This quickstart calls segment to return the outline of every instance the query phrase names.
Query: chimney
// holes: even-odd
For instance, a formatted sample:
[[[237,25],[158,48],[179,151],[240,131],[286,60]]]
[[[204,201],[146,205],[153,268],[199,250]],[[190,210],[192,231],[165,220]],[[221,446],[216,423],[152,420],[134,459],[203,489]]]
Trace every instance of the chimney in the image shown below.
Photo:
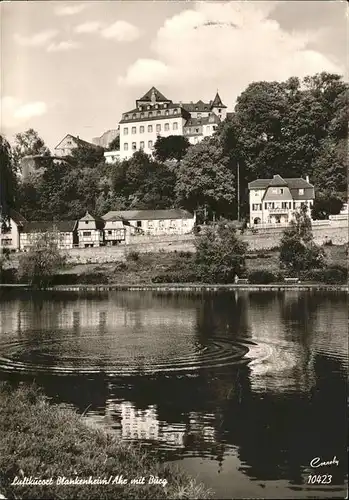
[[[309,183],[309,177],[310,176],[306,175],[306,182]]]

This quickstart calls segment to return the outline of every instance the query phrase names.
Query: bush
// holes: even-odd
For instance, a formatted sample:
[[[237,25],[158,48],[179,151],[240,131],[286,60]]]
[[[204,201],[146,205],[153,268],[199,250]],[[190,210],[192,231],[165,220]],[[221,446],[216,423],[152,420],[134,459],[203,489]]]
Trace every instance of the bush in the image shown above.
[[[255,270],[249,273],[248,275],[248,279],[251,284],[267,284],[276,282],[283,281],[283,276],[279,273],[277,274],[265,269],[258,269],[260,270]]]
[[[306,272],[301,273],[301,280],[305,281],[329,284],[343,284],[347,283],[348,279],[348,272],[347,268],[339,265],[333,265],[323,269],[313,269]]]
[[[131,251],[126,254],[126,260],[129,261],[133,261],[135,262],[139,260],[140,256],[139,252],[135,251]]]
[[[115,264],[114,271],[115,272],[125,271],[127,268],[127,264],[125,262],[121,261]]]

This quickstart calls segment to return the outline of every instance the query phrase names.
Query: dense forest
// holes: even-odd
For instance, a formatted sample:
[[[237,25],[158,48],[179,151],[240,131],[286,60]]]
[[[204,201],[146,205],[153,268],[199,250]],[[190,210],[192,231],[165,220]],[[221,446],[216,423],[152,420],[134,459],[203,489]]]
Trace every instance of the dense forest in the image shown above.
[[[240,196],[240,212],[243,217],[247,215],[248,205],[247,183],[257,178],[266,178],[278,174],[285,177],[309,176],[315,186],[316,198],[313,217],[320,218],[339,211],[347,196],[347,148],[349,111],[348,104],[349,88],[340,75],[322,73],[302,79],[293,77],[284,82],[254,82],[238,97],[234,112],[219,126],[214,136],[205,139],[197,145],[191,145],[181,135],[158,139],[153,159],[140,151],[129,160],[113,165],[105,164],[102,148],[79,147],[63,162],[53,161],[43,139],[32,129],[17,135],[12,149],[5,138],[1,136],[1,213],[6,216],[9,207],[16,208],[27,220],[72,219],[80,217],[87,211],[101,216],[110,209],[158,209],[180,207],[206,213],[208,217],[237,219],[237,172],[239,167]],[[24,180],[20,180],[21,159],[28,155],[43,155],[43,166]]]

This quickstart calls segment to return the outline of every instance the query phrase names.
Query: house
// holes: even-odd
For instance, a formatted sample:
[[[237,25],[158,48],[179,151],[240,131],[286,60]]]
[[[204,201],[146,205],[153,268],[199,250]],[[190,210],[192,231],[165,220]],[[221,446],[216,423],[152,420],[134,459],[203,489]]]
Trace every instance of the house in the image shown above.
[[[54,149],[55,156],[62,157],[71,155],[73,149],[79,147],[89,147],[98,148],[99,146],[95,144],[85,141],[79,138],[79,136],[74,136],[68,133],[57,145]]]
[[[272,179],[258,179],[249,183],[250,226],[254,226],[260,224],[288,224],[294,216],[294,212],[305,204],[309,209],[309,214],[314,202],[315,194],[313,185],[309,183],[309,178],[283,178],[279,175],[274,175]]]
[[[196,216],[182,209],[170,209],[166,210],[141,210],[119,211],[110,211],[102,217],[106,222],[117,219],[122,220],[127,232],[126,236],[138,234],[149,235],[181,235],[189,233],[193,230],[196,220]]]
[[[108,151],[104,152],[104,154],[105,162],[108,164],[113,164],[117,163],[120,159],[120,152],[119,150],[115,150],[113,151]]]
[[[78,245],[77,222],[76,220],[68,220],[66,221],[32,221],[24,223],[21,231],[20,242],[20,250],[25,251],[29,250],[42,235],[44,233],[49,234],[56,243],[59,249],[70,249]]]
[[[0,250],[7,249],[11,251],[16,251],[20,250],[20,242],[21,232],[23,225],[27,222],[25,218],[20,214],[14,210],[11,209],[9,213],[9,222],[5,227],[0,223]]]
[[[112,246],[120,244],[126,244],[126,228],[122,219],[118,216],[111,216],[107,219],[102,218],[105,220],[104,229],[104,238],[106,246]]]
[[[77,228],[78,234],[79,248],[98,247],[104,245],[104,222],[101,218],[93,216],[87,211],[84,217],[79,219]]]
[[[180,102],[176,103],[167,98],[153,86],[145,95],[136,100],[135,108],[123,113],[119,126],[120,130],[120,159],[123,160],[131,157],[135,151],[142,150],[148,154],[152,154],[154,144],[159,136],[164,137],[172,135],[180,135],[188,137],[189,142],[193,144],[199,142],[206,136],[212,135],[220,122],[226,118],[226,108],[217,92],[213,101],[206,103],[200,100],[196,102],[184,103]]]

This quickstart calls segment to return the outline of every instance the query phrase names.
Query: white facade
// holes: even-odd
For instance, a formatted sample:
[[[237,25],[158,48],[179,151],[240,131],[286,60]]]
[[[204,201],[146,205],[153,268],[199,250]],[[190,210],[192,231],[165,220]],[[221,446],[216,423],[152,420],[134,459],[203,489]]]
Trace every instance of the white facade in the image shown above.
[[[98,247],[104,244],[104,239],[103,222],[96,218],[91,215],[87,212],[85,216],[78,221],[78,239],[80,248],[94,247]]]
[[[11,217],[7,229],[2,228],[2,224],[0,224],[0,248],[1,250],[5,249],[13,251],[18,251],[20,248],[20,227],[19,223],[12,218]]]
[[[106,245],[110,246],[115,245],[121,243],[125,243],[125,237],[126,229],[122,221],[118,219],[119,220],[109,220],[105,222],[104,231],[104,237]]]
[[[259,179],[250,183],[249,184],[250,225],[255,226],[259,224],[278,224],[287,225],[294,217],[294,213],[304,205],[308,207],[308,214],[311,218],[311,210],[314,200],[314,186],[309,183],[309,181],[301,178],[285,179],[276,174],[273,179]]]
[[[104,153],[105,162],[108,164],[113,164],[117,163],[120,159],[120,152],[119,150],[116,150],[112,151],[108,151]]]
[[[180,102],[175,104],[164,96],[153,86],[144,96],[136,101],[136,106],[133,110],[123,113],[119,126],[120,134],[120,160],[129,159],[137,151],[142,150],[147,154],[152,154],[155,143],[159,137],[167,137],[171,135],[179,135],[187,137],[191,144],[195,144],[201,141],[204,137],[212,135],[218,124],[226,118],[226,108],[217,93],[213,101],[206,103],[202,101],[187,104]]]

